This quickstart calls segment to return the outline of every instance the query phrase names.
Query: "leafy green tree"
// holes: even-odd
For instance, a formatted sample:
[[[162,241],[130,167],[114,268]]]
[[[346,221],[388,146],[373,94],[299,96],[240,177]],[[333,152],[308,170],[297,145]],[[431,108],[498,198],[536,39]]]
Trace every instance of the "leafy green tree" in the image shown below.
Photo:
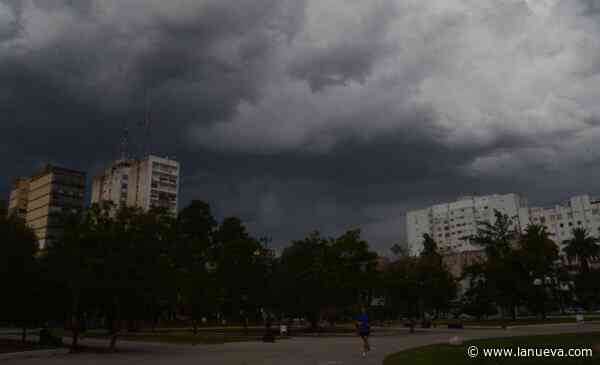
[[[281,312],[291,316],[303,317],[309,320],[313,329],[317,328],[321,310],[334,302],[333,294],[330,290],[332,286],[332,269],[329,265],[330,256],[331,240],[322,237],[319,232],[313,232],[302,240],[293,241],[291,245],[284,250],[276,268],[275,281],[274,285],[279,295],[277,304]]]
[[[483,266],[483,275],[485,279],[489,297],[494,299],[499,306],[509,311],[516,320],[516,308],[522,303],[526,284],[529,279],[528,273],[524,272],[520,259],[515,249],[519,236],[510,217],[496,210],[494,222],[478,221],[477,233],[469,238],[470,242],[475,246],[483,248],[487,258]]]
[[[8,216],[0,214],[0,235],[2,242],[0,257],[0,285],[5,294],[0,302],[0,312],[6,319],[20,323],[23,329],[23,342],[26,338],[26,329],[29,324],[40,319],[37,307],[41,305],[35,291],[39,288],[38,275],[38,266],[35,257],[38,251],[37,239],[33,231],[25,224],[24,220],[15,215]]]
[[[563,249],[569,260],[575,259],[579,262],[582,274],[590,271],[590,267],[589,262],[592,257],[600,256],[600,241],[598,238],[591,236],[587,230],[582,228],[574,228],[572,231],[573,237],[572,239],[566,240],[562,243],[566,246]]]
[[[569,262],[575,260],[579,265],[579,272],[574,276],[573,280],[575,284],[575,293],[580,303],[584,306],[589,309],[600,299],[600,291],[598,283],[598,279],[600,279],[600,275],[596,270],[592,270],[590,266],[590,259],[600,256],[600,240],[592,235],[586,230],[582,228],[575,228],[572,230],[573,238],[565,241],[563,251],[566,255]]]
[[[4,216],[3,217],[7,215],[7,211],[8,207],[6,200],[0,200],[0,216]]]
[[[169,303],[169,308],[175,308],[179,299],[175,279],[174,269],[169,250],[172,243],[175,219],[167,210],[160,208],[145,212],[137,208],[124,207],[119,210],[109,226],[105,242],[104,269],[106,284],[105,289],[110,302],[106,303],[109,309],[110,316],[113,320],[111,344],[111,349],[115,346],[119,320],[123,319],[136,320],[148,318],[150,313],[141,309],[152,308],[157,299],[161,302]]]
[[[322,314],[326,312],[327,317],[332,323],[343,313],[359,304],[368,305],[378,284],[378,274],[376,269],[377,255],[369,250],[368,243],[362,239],[360,230],[350,230],[335,239],[321,237],[318,232],[314,232],[304,239],[299,241],[294,241],[291,246],[285,249],[278,263],[275,278],[275,287],[280,294],[279,307],[281,311],[289,315],[305,317],[310,321],[313,329],[317,329],[317,324]]]
[[[181,290],[185,304],[189,309],[193,322],[195,335],[197,331],[198,324],[201,318],[208,316],[216,311],[216,296],[218,295],[214,278],[209,271],[210,254],[213,248],[215,231],[217,227],[217,223],[212,214],[209,204],[201,201],[193,201],[179,213],[177,220],[177,237],[175,241],[174,255],[178,286]]]
[[[526,228],[519,241],[518,254],[521,260],[523,267],[523,272],[529,274],[529,278],[524,283],[525,286],[529,285],[525,297],[530,307],[540,314],[544,319],[551,300],[552,290],[552,286],[556,278],[556,263],[559,258],[559,254],[557,246],[551,238],[544,225],[529,224]]]
[[[430,235],[426,234],[423,237],[423,250],[420,255],[418,261],[418,279],[420,290],[419,294],[422,304],[421,313],[434,311],[438,315],[442,311],[448,308],[451,301],[456,296],[457,288],[456,284],[452,276],[443,263],[441,254],[438,251],[437,243]]]
[[[467,314],[475,316],[479,320],[489,315],[493,315],[497,313],[491,291],[488,287],[488,283],[485,279],[485,264],[477,263],[465,268],[463,275],[464,279],[467,279],[468,283],[467,289],[461,299],[462,310]]]
[[[84,303],[88,302],[87,296],[97,283],[93,265],[97,257],[97,249],[90,230],[89,216],[83,216],[69,213],[63,216],[63,233],[60,239],[48,246],[43,258],[45,267],[52,280],[54,293],[69,299],[62,303],[68,310],[72,332],[72,341],[71,350],[76,351],[78,347],[80,324],[79,320],[84,310]]]
[[[385,302],[388,315],[396,318],[402,316],[411,317],[415,317],[419,315],[419,303],[421,292],[419,264],[418,257],[402,256],[391,263],[383,274],[383,279],[386,289]]]
[[[392,246],[390,250],[395,257],[398,258],[409,256],[409,250],[407,244],[403,243],[397,243]]]
[[[330,267],[333,269],[332,286],[331,290],[336,292],[337,306],[341,308],[354,304],[358,301],[367,306],[370,304],[377,277],[377,254],[369,250],[369,246],[367,242],[361,238],[361,232],[358,228],[346,232],[334,240],[331,245],[329,258],[331,259]]]
[[[250,236],[239,218],[230,217],[223,220],[216,232],[211,257],[211,265],[214,265],[214,274],[216,283],[222,290],[220,297],[220,304],[221,312],[230,317],[244,319],[249,315],[255,318],[259,317],[258,312],[265,304],[266,295],[267,265],[269,253],[261,241]]]

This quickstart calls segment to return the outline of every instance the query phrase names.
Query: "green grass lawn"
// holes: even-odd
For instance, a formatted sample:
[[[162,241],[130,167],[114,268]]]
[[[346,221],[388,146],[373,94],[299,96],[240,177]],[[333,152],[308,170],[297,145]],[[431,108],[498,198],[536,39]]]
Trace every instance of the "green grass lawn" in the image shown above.
[[[444,344],[427,346],[400,352],[389,356],[384,360],[384,365],[403,365],[408,364],[412,365],[439,364],[449,365],[470,364],[509,364],[513,365],[526,364],[548,364],[553,363],[568,364],[600,364],[600,333],[589,333],[585,334],[572,334],[508,338],[488,340],[479,340],[466,342],[462,345],[452,345]],[[516,351],[517,345],[521,348],[534,348],[538,349],[549,348],[555,349],[562,348],[566,350],[570,348],[592,348],[594,353],[592,358],[542,357],[531,357],[525,358],[505,357],[483,358],[483,348],[511,348]],[[479,356],[475,358],[468,358],[467,353],[468,346],[477,346],[479,350]]]

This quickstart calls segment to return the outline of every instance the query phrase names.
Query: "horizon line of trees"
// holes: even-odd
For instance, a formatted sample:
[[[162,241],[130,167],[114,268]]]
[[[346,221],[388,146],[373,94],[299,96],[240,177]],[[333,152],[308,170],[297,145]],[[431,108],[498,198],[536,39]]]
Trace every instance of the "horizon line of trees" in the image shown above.
[[[376,319],[421,318],[466,313],[480,318],[495,313],[499,307],[503,315],[516,317],[518,307],[544,316],[550,311],[576,303],[590,309],[600,299],[600,272],[589,264],[591,258],[599,255],[598,240],[580,229],[565,247],[567,257],[578,262],[577,271],[558,264],[558,250],[543,226],[530,224],[524,233],[513,231],[510,218],[497,212],[495,223],[478,222],[478,233],[468,239],[483,250],[487,258],[466,268],[459,279],[451,275],[434,239],[424,235],[424,248],[419,256],[410,256],[399,246],[394,247],[395,259],[384,268],[378,267],[378,254],[370,250],[359,229],[350,230],[337,237],[324,237],[317,231],[291,243],[277,258],[268,247],[269,239],[253,237],[238,217],[228,217],[219,222],[213,216],[209,204],[196,199],[175,216],[160,208],[147,211],[130,207],[116,209],[112,203],[94,204],[81,214],[63,215],[63,235],[43,251],[39,251],[34,233],[19,216],[0,214],[0,236],[4,241],[0,248],[0,282],[8,295],[0,303],[1,320],[27,328],[54,320],[72,329],[73,350],[77,348],[78,335],[85,318],[101,319],[110,335],[110,347],[114,349],[121,329],[135,330],[143,320],[157,325],[160,320],[185,318],[195,332],[204,319],[229,321],[243,324],[269,322],[270,318],[306,318],[314,331],[322,318],[332,322],[353,317],[361,306],[370,306],[376,298],[384,300],[370,310]],[[459,282],[469,283],[459,297]]]

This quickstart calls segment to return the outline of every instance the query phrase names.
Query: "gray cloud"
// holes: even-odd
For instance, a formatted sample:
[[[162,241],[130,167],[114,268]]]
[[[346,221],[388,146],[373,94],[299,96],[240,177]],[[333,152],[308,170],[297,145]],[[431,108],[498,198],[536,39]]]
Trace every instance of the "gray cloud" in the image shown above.
[[[0,0],[0,163],[7,167],[0,190],[6,196],[11,178],[29,174],[45,160],[94,171],[114,157],[124,125],[129,128],[138,149],[146,97],[151,105],[153,151],[178,158],[184,166],[183,199],[200,198],[210,201],[220,216],[239,214],[256,234],[272,236],[278,246],[318,228],[331,235],[361,225],[368,237],[382,251],[403,237],[402,214],[408,209],[470,193],[519,192],[542,204],[582,192],[597,193],[599,149],[597,145],[600,87],[600,36],[598,2],[593,0],[323,0],[170,0],[42,0]]]

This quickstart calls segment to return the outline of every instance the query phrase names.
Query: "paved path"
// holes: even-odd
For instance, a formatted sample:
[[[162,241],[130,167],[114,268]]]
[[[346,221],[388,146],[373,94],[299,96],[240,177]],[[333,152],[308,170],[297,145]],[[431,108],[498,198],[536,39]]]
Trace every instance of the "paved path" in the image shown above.
[[[374,350],[366,359],[360,356],[360,339],[348,337],[322,338],[297,338],[279,341],[273,344],[251,342],[245,343],[231,343],[220,345],[209,345],[187,346],[127,342],[121,341],[118,345],[120,352],[113,354],[84,354],[66,355],[47,358],[13,360],[3,361],[7,365],[18,364],[29,365],[37,364],[52,365],[65,364],[69,365],[88,364],[134,365],[139,364],[149,365],[170,364],[176,365],[207,364],[240,365],[328,365],[381,364],[386,355],[408,348],[429,344],[447,342],[450,337],[457,335],[466,339],[547,334],[600,331],[600,324],[566,324],[558,325],[513,328],[508,330],[491,329],[443,330],[442,329],[422,330],[414,334],[406,332],[393,336],[375,336],[371,339]],[[89,344],[105,343],[97,340],[87,339]]]

